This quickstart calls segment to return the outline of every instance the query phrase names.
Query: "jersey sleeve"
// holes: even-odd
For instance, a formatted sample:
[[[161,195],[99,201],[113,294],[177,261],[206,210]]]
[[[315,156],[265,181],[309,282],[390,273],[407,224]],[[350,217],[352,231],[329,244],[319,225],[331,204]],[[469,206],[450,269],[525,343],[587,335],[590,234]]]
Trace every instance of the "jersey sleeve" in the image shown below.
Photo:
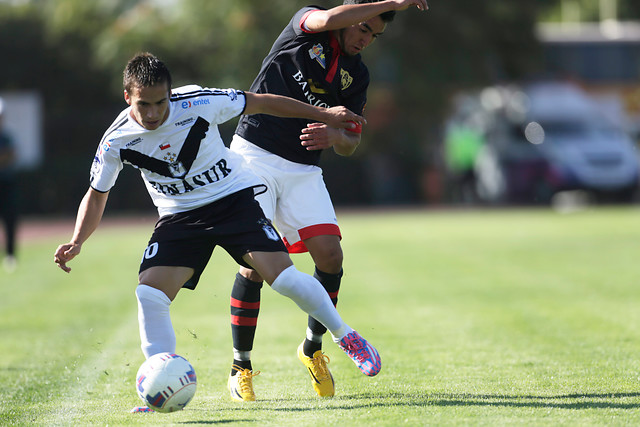
[[[240,115],[244,112],[246,105],[246,96],[244,91],[233,89],[207,89],[212,92],[213,102],[213,122],[217,124],[223,123],[235,117]]]
[[[296,35],[306,34],[310,34],[315,33],[306,28],[305,22],[309,15],[316,11],[321,10],[325,10],[324,8],[316,6],[308,6],[299,10],[294,16],[291,21],[291,24]]]
[[[91,167],[90,176],[90,186],[95,190],[103,193],[107,192],[114,186],[118,176],[123,167],[123,164],[119,156],[108,142],[102,142],[98,148]]]

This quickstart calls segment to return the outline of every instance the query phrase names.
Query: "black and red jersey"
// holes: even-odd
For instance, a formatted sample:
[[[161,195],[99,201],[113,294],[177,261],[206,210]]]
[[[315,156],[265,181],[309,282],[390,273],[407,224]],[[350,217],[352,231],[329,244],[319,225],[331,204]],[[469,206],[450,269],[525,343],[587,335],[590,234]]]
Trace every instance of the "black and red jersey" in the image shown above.
[[[316,106],[329,107],[341,105],[358,114],[362,114],[366,103],[366,93],[369,83],[369,73],[360,55],[350,56],[343,54],[337,39],[329,32],[312,33],[304,29],[304,20],[312,12],[323,8],[315,6],[309,6],[301,9],[296,13],[277,39],[263,62],[260,72],[249,90],[255,93],[270,93],[291,97]],[[310,122],[306,119],[281,118],[262,114],[241,116],[236,133],[257,146],[291,161],[304,164],[317,165],[320,159],[321,151],[309,151],[301,146],[299,137],[303,128]]]

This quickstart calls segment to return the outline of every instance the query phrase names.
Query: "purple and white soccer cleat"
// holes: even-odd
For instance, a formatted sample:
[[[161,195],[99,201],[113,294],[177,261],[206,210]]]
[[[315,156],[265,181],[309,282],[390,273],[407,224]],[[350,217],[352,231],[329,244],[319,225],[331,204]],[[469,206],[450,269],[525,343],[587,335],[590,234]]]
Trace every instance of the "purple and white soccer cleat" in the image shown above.
[[[139,406],[135,407],[129,412],[134,413],[146,413],[155,412],[155,411],[147,406]]]
[[[363,373],[368,376],[375,376],[381,371],[381,359],[378,351],[355,331],[353,331],[342,338],[338,344],[341,349],[349,356],[360,370]]]

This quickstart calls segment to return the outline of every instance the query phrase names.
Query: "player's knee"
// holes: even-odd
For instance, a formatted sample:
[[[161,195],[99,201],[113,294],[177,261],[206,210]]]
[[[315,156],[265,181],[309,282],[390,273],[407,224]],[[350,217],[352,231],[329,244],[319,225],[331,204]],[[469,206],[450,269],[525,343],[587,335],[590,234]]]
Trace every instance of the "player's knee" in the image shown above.
[[[151,304],[157,304],[169,306],[172,302],[170,298],[161,290],[147,285],[140,282],[135,291],[136,297],[139,302],[147,301]]]
[[[256,270],[246,268],[241,266],[239,270],[239,273],[245,278],[251,281],[256,282],[262,282],[263,280],[262,276],[255,271]]]
[[[342,270],[343,258],[343,253],[340,247],[325,251],[324,251],[318,256],[314,256],[314,262],[317,268],[322,271],[328,273],[333,274],[337,274]]]

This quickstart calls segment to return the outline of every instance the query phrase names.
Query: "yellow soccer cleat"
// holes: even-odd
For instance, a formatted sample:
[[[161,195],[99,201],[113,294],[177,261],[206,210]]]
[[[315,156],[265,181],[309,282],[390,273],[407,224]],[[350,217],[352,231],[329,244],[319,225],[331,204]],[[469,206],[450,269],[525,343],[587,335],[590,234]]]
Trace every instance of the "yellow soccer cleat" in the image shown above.
[[[313,387],[317,394],[322,397],[329,397],[334,396],[335,390],[334,380],[331,373],[328,368],[327,363],[331,360],[320,350],[315,352],[312,358],[305,355],[303,351],[303,342],[298,348],[297,353],[300,360],[307,368],[312,380]]]
[[[232,399],[242,402],[249,401],[255,401],[256,397],[253,389],[252,378],[260,374],[260,371],[254,372],[247,369],[243,369],[237,366],[233,366],[238,370],[235,375],[230,375],[228,379],[228,388]]]

